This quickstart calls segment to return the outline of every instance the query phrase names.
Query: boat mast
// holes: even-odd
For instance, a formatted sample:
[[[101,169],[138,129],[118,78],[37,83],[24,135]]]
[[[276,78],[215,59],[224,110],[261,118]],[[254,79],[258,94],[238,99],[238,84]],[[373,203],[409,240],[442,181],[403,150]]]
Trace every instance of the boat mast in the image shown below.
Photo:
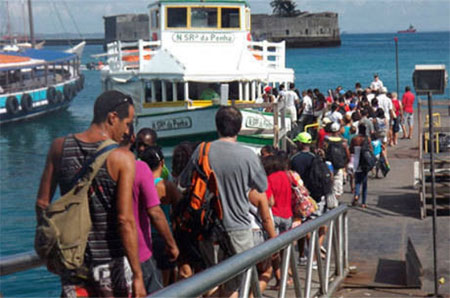
[[[30,36],[32,47],[33,49],[35,46],[34,28],[33,26],[33,18],[32,13],[31,0],[28,0],[28,8],[29,20],[30,32]]]

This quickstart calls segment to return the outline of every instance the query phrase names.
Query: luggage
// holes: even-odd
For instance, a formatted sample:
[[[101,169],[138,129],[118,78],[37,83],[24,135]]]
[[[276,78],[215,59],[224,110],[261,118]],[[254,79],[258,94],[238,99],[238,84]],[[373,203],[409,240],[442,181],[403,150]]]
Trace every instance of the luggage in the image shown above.
[[[65,271],[79,269],[84,265],[84,256],[89,233],[92,225],[89,208],[89,201],[88,192],[92,182],[101,167],[112,150],[119,146],[112,140],[106,140],[99,147],[96,153],[91,158],[87,160],[73,180],[72,185],[72,189],[59,199],[50,204],[45,210],[38,210],[38,221],[36,229],[34,246],[38,255],[46,264],[49,271],[57,274],[61,274]]]

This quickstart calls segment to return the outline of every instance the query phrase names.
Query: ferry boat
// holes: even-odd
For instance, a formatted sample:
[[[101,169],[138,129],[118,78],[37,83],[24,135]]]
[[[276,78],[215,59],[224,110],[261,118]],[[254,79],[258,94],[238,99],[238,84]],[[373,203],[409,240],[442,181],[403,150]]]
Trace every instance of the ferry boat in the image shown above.
[[[401,30],[397,32],[399,33],[415,33],[416,31],[416,29],[412,26],[414,25],[410,25],[408,29],[404,30]]]
[[[285,42],[273,43],[265,41],[256,42],[252,40],[250,30],[250,8],[245,0],[187,0],[159,0],[148,5],[150,32],[149,41],[126,42],[116,41],[107,45],[107,52],[94,57],[107,57],[107,64],[100,70],[103,90],[118,90],[131,95],[134,99],[137,113],[137,127],[152,127],[158,134],[158,143],[163,146],[173,146],[184,140],[211,140],[217,138],[214,121],[215,113],[220,105],[233,103],[240,104],[253,102],[262,95],[263,88],[268,85],[274,87],[294,81],[294,70],[285,67]],[[273,115],[253,109],[241,109],[244,118],[240,135],[238,141],[255,147],[273,143],[273,135],[261,132],[274,127]],[[290,120],[285,120],[286,129],[290,131]]]
[[[64,52],[9,45],[0,50],[0,124],[4,124],[32,118],[62,109],[67,108],[75,96],[84,86],[84,77],[80,72],[80,59],[85,43],[83,42],[78,45]]]

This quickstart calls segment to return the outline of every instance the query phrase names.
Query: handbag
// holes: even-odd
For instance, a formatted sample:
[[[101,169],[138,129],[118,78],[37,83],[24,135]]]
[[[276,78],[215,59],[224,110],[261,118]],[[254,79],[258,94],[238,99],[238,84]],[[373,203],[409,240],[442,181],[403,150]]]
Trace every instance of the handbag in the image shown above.
[[[333,192],[331,193],[326,195],[326,204],[328,209],[333,209],[339,206],[339,202],[336,197],[334,193]]]
[[[68,270],[72,270],[81,269],[84,264],[84,256],[90,230],[92,225],[89,208],[89,202],[88,191],[94,178],[106,159],[113,149],[119,147],[113,140],[106,140],[99,147],[96,153],[84,163],[82,167],[72,181],[72,186],[71,190],[57,200],[52,203],[45,209],[38,208],[38,220],[36,229],[34,246],[37,254],[45,263],[49,271],[59,275]]]
[[[379,160],[378,161],[378,166],[382,173],[385,178],[390,170],[390,168],[385,159],[384,156],[380,156]]]
[[[286,172],[291,185],[292,195],[292,201],[291,203],[293,215],[295,218],[299,218],[304,220],[310,217],[313,213],[317,211],[318,207],[314,199],[310,196],[308,191],[305,186],[301,183],[299,183],[300,177],[295,172],[295,174],[290,171]]]

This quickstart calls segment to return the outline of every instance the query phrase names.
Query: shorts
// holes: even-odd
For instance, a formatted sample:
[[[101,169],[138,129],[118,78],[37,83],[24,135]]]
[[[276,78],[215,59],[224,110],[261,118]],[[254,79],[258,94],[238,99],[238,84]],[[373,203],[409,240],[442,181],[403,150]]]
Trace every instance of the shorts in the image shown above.
[[[292,218],[284,218],[276,216],[273,216],[273,218],[275,229],[278,235],[289,230],[291,228],[292,224]]]
[[[165,247],[165,242],[163,238],[161,237],[159,233],[152,233],[151,237],[152,241],[153,252],[153,256],[156,262],[156,266],[161,270],[167,270],[174,269],[176,265],[175,261],[174,263],[169,261],[169,257],[166,252]]]
[[[147,295],[148,295],[161,289],[164,287],[162,283],[162,278],[160,270],[156,267],[153,257],[151,258],[150,258],[146,261],[142,263],[141,264],[143,275],[144,284],[146,289]]]
[[[292,122],[293,123],[297,121],[297,111],[295,107],[296,106],[292,106],[290,107],[286,107],[286,110],[289,112],[290,118]]]
[[[336,196],[341,196],[343,193],[344,172],[343,170],[344,169],[340,169],[334,174],[333,191]]]
[[[321,201],[319,202],[316,201],[318,208],[309,218],[304,221],[307,221],[311,219],[314,219],[322,215],[326,212],[326,200],[325,196],[322,196],[321,199]]]
[[[84,278],[77,276],[72,272],[68,271],[61,276],[62,292],[60,297],[67,297],[71,298],[80,297],[128,297],[131,295],[132,283],[132,275],[131,268],[125,256],[100,265],[96,265],[89,269],[88,276]]]
[[[414,122],[414,118],[413,113],[404,112],[403,117],[403,125],[406,125],[413,126]]]
[[[253,234],[251,229],[247,229],[245,230],[241,230],[224,232],[225,234],[223,237],[227,238],[230,246],[233,251],[232,253],[233,255],[238,254],[247,250],[254,247]],[[199,248],[203,256],[208,267],[214,266],[223,260],[227,258],[227,257],[219,246],[214,239],[204,240],[199,242]],[[237,291],[240,289],[244,274],[241,274],[228,281],[224,285],[226,291],[232,292]]]
[[[254,246],[261,244],[261,243],[265,242],[266,239],[265,238],[264,231],[256,229],[253,229],[252,232],[253,236],[253,240]]]

